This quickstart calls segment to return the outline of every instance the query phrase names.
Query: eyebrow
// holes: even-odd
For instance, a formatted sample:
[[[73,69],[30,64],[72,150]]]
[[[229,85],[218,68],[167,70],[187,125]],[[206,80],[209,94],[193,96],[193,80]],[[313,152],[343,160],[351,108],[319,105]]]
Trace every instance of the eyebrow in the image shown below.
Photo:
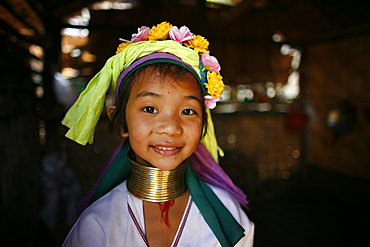
[[[161,98],[161,95],[153,92],[148,91],[144,91],[139,93],[134,97],[136,98],[150,96],[150,97]],[[189,96],[184,96],[185,99],[192,99],[197,101],[201,104],[202,103],[200,99],[198,97],[191,95],[187,95]]]
[[[139,93],[134,97],[136,98],[149,96],[157,98],[158,98],[162,97],[160,95],[153,92],[148,91],[144,91]]]
[[[195,96],[189,95],[191,96],[185,96],[185,98],[189,99],[193,99],[197,101],[201,104],[202,104],[201,100],[197,97]]]

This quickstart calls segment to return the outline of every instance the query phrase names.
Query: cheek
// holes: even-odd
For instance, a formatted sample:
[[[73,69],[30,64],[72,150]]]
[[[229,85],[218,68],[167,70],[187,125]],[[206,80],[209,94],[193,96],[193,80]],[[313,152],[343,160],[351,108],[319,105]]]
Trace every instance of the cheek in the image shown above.
[[[132,128],[128,131],[132,131],[130,132],[129,133],[129,138],[132,149],[136,152],[135,153],[139,154],[143,148],[147,146],[147,141],[148,139],[146,134],[137,126],[132,126]]]
[[[143,121],[135,121],[131,126],[129,129],[131,131],[131,135],[133,135],[138,138],[140,138],[147,133],[148,127]]]
[[[131,138],[130,142],[132,140],[139,140],[141,139],[145,129],[146,129],[144,125],[143,126],[143,121],[140,121],[136,118],[131,116],[130,120],[127,122],[128,132]]]
[[[194,123],[190,126],[190,131],[189,129],[190,136],[198,141],[199,141],[202,131],[202,121],[200,120]]]
[[[129,130],[133,131],[137,131],[141,129],[144,129],[145,122],[141,119],[135,115],[133,114],[131,114],[129,119],[128,126]]]

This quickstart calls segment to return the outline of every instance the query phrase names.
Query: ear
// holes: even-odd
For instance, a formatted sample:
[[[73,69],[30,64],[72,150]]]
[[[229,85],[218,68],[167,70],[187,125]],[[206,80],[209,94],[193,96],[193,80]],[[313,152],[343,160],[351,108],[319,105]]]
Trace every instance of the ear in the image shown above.
[[[107,114],[110,120],[112,120],[113,113],[116,107],[117,106],[111,106],[107,108]],[[120,136],[123,137],[127,137],[130,135],[127,133],[125,133],[121,125],[120,132]]]
[[[117,106],[109,106],[107,109],[107,114],[110,120],[112,120],[112,116],[114,111],[116,107]]]
[[[120,135],[122,137],[128,137],[129,135],[128,131],[127,133],[125,132],[124,131],[122,127],[121,126]]]

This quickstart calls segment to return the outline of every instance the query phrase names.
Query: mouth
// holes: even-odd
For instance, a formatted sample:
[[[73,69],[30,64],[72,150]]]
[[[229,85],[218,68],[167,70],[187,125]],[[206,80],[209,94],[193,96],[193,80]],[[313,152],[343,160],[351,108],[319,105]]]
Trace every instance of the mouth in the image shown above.
[[[155,146],[151,146],[151,147],[155,152],[160,154],[162,155],[169,156],[177,154],[179,151],[180,153],[181,148],[179,147],[168,147],[153,145]]]
[[[165,147],[159,146],[155,146],[153,147],[158,149],[167,151],[168,150],[174,150],[178,148],[174,147]]]

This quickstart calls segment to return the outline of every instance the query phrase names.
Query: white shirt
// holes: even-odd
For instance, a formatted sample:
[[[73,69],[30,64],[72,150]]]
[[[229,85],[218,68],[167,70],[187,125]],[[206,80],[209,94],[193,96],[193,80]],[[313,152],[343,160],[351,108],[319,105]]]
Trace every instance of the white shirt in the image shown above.
[[[110,247],[122,246],[135,247],[147,246],[134,223],[133,218],[130,216],[128,206],[129,205],[137,221],[137,223],[145,234],[145,230],[143,208],[143,201],[129,194],[126,187],[126,180],[92,204],[84,211],[72,228],[64,242],[62,247],[85,247],[101,247],[105,246]],[[202,216],[195,203],[189,198],[187,208],[186,208],[180,225],[185,224],[177,246],[184,246],[195,247],[193,246],[212,247],[221,246],[210,228]],[[245,230],[245,236],[238,242],[237,247],[246,246],[253,247],[254,225],[248,218],[235,199],[226,191],[217,187],[207,184],[223,203],[237,221]],[[178,228],[174,241],[171,246],[174,246],[175,240],[180,233]],[[187,220],[184,222],[184,217],[189,209]]]

